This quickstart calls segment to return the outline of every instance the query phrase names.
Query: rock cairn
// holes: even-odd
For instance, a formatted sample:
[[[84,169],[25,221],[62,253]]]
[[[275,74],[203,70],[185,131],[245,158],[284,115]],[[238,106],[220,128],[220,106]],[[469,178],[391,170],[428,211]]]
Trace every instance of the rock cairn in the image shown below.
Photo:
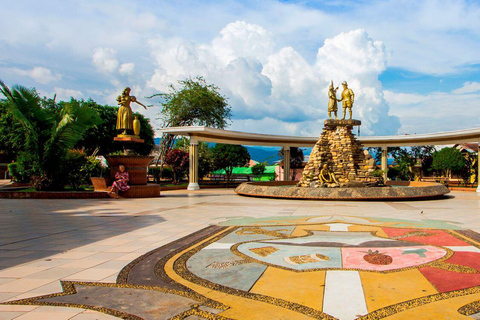
[[[298,187],[357,187],[379,184],[383,178],[373,176],[372,172],[376,170],[376,165],[374,160],[368,152],[363,150],[363,146],[356,138],[352,131],[353,127],[361,125],[361,121],[352,119],[350,120],[339,120],[329,119],[325,121],[323,131],[318,141],[315,145],[311,153],[308,163],[305,167],[301,180],[297,184]],[[334,174],[338,183],[323,184],[319,177],[323,164],[327,164],[329,171]]]

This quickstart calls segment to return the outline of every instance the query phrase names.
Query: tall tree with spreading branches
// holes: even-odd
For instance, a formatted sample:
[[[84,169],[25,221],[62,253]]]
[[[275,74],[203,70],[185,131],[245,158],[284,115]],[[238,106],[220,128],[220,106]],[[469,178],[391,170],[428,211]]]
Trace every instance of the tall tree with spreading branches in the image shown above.
[[[231,109],[227,102],[227,98],[221,95],[218,87],[212,84],[208,84],[203,77],[198,76],[195,78],[189,78],[179,81],[180,89],[171,84],[168,93],[161,93],[153,95],[149,98],[156,97],[160,97],[164,99],[162,106],[161,117],[163,121],[163,127],[190,126],[206,126],[221,129],[225,129],[232,116]],[[175,136],[170,134],[164,134],[161,140],[159,156],[157,162],[164,158],[175,142]]]

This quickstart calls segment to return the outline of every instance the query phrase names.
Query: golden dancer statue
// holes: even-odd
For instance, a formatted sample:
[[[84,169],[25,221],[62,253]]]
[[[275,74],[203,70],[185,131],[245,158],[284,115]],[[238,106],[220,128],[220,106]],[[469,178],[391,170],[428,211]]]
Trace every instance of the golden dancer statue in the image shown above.
[[[349,90],[348,85],[346,81],[345,80],[342,84],[342,85],[344,89],[341,95],[341,99],[337,101],[343,101],[343,116],[342,120],[344,120],[346,115],[346,110],[348,107],[349,111],[350,119],[352,119],[352,109],[354,101],[354,93],[350,88]]]
[[[130,106],[130,102],[134,102],[142,106],[146,109],[148,108],[137,100],[135,96],[130,96],[131,89],[127,86],[123,91],[121,95],[117,97],[117,101],[119,105],[119,109],[118,111],[116,127],[117,130],[123,130],[123,132],[117,136],[120,137],[129,137],[128,130],[134,131],[134,127],[133,122],[134,122],[132,110]]]
[[[337,104],[337,98],[336,93],[338,89],[338,87],[336,88],[334,88],[333,81],[331,81],[329,88],[328,96],[329,98],[328,110],[329,118],[332,119],[331,114],[333,111],[336,119],[338,119],[337,114],[338,107]]]

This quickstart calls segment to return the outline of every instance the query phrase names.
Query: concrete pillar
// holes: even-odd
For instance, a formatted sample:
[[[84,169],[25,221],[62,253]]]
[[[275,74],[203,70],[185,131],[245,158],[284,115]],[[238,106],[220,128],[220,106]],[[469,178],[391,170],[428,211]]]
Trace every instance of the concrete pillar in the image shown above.
[[[199,190],[200,188],[198,183],[199,179],[198,170],[198,142],[196,138],[194,137],[190,137],[189,158],[189,179],[188,190]]]
[[[283,180],[286,181],[290,180],[290,146],[284,146],[284,175]]]
[[[478,169],[477,180],[477,190],[476,190],[478,195],[480,195],[480,138],[478,142],[477,160]]]
[[[382,149],[381,154],[382,158],[381,159],[381,168],[383,172],[383,175],[384,181],[387,181],[388,161],[387,163],[388,147],[386,146],[382,146],[381,149]]]

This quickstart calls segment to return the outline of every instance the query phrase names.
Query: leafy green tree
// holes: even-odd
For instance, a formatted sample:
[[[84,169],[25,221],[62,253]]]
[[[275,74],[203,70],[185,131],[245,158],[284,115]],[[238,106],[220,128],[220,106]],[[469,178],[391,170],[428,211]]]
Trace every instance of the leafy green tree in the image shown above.
[[[389,147],[387,152],[389,156],[394,158],[396,166],[392,172],[387,174],[390,179],[409,180],[414,180],[413,166],[418,162],[422,165],[422,169],[424,172],[428,171],[431,166],[432,159],[432,155],[435,150],[434,146],[426,145],[428,146],[416,146],[409,148],[393,147]],[[381,163],[381,148],[377,147],[366,148],[374,154],[374,158],[377,163]],[[387,170],[389,172],[394,168]]]
[[[227,126],[232,114],[226,98],[219,93],[219,88],[212,84],[208,84],[203,77],[198,76],[195,78],[189,78],[179,81],[180,89],[171,84],[169,93],[161,93],[153,95],[149,98],[156,97],[160,97],[164,99],[162,106],[161,116],[163,120],[163,127],[186,126],[206,126],[216,128],[223,129]],[[163,158],[174,145],[176,138],[174,135],[164,134],[161,141],[159,160]]]
[[[250,160],[250,155],[245,147],[238,145],[216,144],[214,148],[212,148],[213,160],[216,169],[225,169],[227,181],[231,181],[232,176],[234,167],[246,166]]]
[[[265,171],[266,170],[266,166],[265,163],[256,163],[252,168],[252,173],[254,177],[258,180],[260,180],[260,178]]]
[[[32,176],[34,184],[37,189],[51,189],[64,187],[59,184],[59,174],[58,170],[65,159],[68,150],[73,148],[87,130],[101,122],[98,114],[90,109],[75,102],[67,103],[57,110],[42,106],[42,101],[35,89],[30,89],[17,85],[10,88],[0,81],[0,91],[6,99],[4,104],[11,115],[13,121],[22,127],[22,137],[24,142],[19,153],[24,161],[24,165],[28,163],[32,171]]]
[[[436,170],[442,171],[445,175],[445,176],[450,178],[452,172],[459,172],[465,165],[465,160],[459,149],[447,147],[433,153],[433,159],[432,168]]]

